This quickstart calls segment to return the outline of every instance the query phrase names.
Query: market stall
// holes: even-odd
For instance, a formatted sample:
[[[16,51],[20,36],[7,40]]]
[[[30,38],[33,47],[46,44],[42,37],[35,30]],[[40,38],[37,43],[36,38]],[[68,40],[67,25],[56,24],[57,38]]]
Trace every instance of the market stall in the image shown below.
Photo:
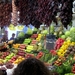
[[[74,75],[75,73],[75,28],[72,22],[72,4],[73,0],[66,0],[68,1],[60,0],[62,1],[54,0],[47,0],[46,2],[43,0],[27,0],[23,1],[17,0],[12,0],[12,4],[11,1],[5,2],[7,1],[2,1],[0,4],[0,10],[3,7],[1,6],[5,6],[5,9],[2,9],[7,12],[4,13],[1,11],[0,12],[0,27],[6,28],[5,29],[6,33],[7,31],[8,40],[4,41],[3,40],[0,44],[0,69],[2,70],[6,70],[7,74],[8,75],[12,75],[14,68],[22,61],[29,58],[29,57],[33,57],[38,59],[44,62],[44,63],[52,73],[56,73],[59,75]],[[14,40],[10,40],[12,33],[15,33],[16,35]],[[14,5],[12,8],[14,9],[12,10],[11,11],[11,6]],[[3,13],[5,17],[2,20]],[[10,7],[6,7],[9,5],[10,3]],[[9,17],[8,15],[9,13],[10,13]],[[8,12],[7,10],[9,10],[9,12]],[[18,11],[19,13],[19,14],[17,13]],[[13,14],[12,16],[11,14],[11,13]],[[16,15],[14,16],[13,16],[14,14]],[[12,71],[11,73],[9,72]]]

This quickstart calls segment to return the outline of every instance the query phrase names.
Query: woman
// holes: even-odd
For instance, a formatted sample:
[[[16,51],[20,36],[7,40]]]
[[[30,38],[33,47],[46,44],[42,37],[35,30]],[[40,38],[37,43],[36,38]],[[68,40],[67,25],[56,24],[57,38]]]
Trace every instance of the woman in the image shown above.
[[[39,60],[35,58],[30,58],[26,59],[19,64],[15,70],[14,69],[13,75],[52,75],[48,69],[44,64],[44,63]]]

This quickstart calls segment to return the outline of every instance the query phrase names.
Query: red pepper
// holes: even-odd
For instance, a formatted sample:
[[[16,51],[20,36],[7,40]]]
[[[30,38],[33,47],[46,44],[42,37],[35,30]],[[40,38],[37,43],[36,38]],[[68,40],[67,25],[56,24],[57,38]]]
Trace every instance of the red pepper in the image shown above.
[[[75,75],[75,66],[73,66],[72,69],[72,73],[74,73]]]
[[[50,50],[50,52],[52,55],[56,55],[58,53],[54,50]]]

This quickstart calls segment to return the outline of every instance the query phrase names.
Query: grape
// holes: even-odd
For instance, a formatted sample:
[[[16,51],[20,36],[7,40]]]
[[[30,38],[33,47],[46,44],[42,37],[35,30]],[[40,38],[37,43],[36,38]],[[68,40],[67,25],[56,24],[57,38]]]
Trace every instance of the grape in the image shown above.
[[[44,23],[48,25],[50,25],[53,20],[57,25],[57,22],[56,17],[58,10],[58,0],[38,0],[38,5],[39,7],[37,11],[36,12],[37,17],[39,20],[39,21]]]
[[[12,8],[12,4],[8,2],[9,3],[5,2],[1,2],[3,3],[0,3],[0,26],[2,27],[6,25],[9,25],[11,22],[11,16]]]
[[[56,24],[57,26],[57,21],[56,16],[59,11],[59,8],[58,8],[60,4],[62,5],[60,11],[60,16],[59,16],[61,19],[61,21],[64,26],[64,27],[68,27],[67,26],[72,20],[72,9],[73,5],[72,4],[73,0],[21,0],[23,1],[19,0],[15,0],[15,4],[17,7],[18,11],[20,11],[19,19],[20,17],[19,23],[27,25],[31,23],[33,25],[38,28],[41,24],[42,23],[43,23],[49,26],[53,20]]]
[[[19,0],[16,0],[15,3],[16,7],[17,6],[19,12],[20,10],[20,15],[19,16],[20,20],[19,23],[26,25],[31,24],[38,28],[39,28],[39,27],[41,23],[36,17],[35,11],[38,9],[38,5],[37,0],[21,0],[23,1]]]
[[[72,7],[73,0],[61,0],[62,5],[61,9],[60,14],[61,21],[65,28],[66,27],[67,29],[67,25],[70,24],[71,20],[72,22],[72,9],[73,5]]]
[[[27,25],[31,23],[33,25],[38,28],[41,24],[42,23],[46,23],[44,24],[50,25],[53,20],[57,25],[57,22],[56,17],[58,10],[58,0],[21,0],[23,1],[19,0],[16,0],[15,3],[15,4],[20,12],[20,16],[19,14],[20,19],[19,23],[26,24]]]

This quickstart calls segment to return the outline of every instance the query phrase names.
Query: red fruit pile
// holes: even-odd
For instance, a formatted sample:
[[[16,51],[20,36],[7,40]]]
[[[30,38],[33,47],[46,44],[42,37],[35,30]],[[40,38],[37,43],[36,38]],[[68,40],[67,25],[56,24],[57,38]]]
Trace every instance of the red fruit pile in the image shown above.
[[[75,63],[72,68],[72,73],[74,73],[75,75]]]
[[[54,48],[55,50],[59,49],[62,45],[64,41],[62,38],[58,38],[55,44]]]
[[[50,50],[50,52],[52,55],[56,55],[58,53],[54,50]]]
[[[21,44],[19,47],[19,50],[22,50],[26,48],[26,45],[25,44]]]
[[[31,44],[34,44],[34,46],[37,42],[37,40],[32,40]]]
[[[1,56],[0,57],[2,59],[6,59],[4,58],[10,54],[10,52],[9,52],[3,52]]]
[[[18,55],[14,56],[8,61],[11,63],[13,63],[15,61],[17,61],[15,60],[19,57],[17,56]]]
[[[30,37],[36,39],[38,36],[38,34],[34,34]]]
[[[26,54],[25,57],[25,59],[27,59],[31,57],[35,57],[34,54]]]
[[[44,53],[40,51],[37,55],[36,58],[38,59],[42,57]]]
[[[19,50],[17,54],[17,55],[25,57],[25,53],[26,54],[24,50]]]

